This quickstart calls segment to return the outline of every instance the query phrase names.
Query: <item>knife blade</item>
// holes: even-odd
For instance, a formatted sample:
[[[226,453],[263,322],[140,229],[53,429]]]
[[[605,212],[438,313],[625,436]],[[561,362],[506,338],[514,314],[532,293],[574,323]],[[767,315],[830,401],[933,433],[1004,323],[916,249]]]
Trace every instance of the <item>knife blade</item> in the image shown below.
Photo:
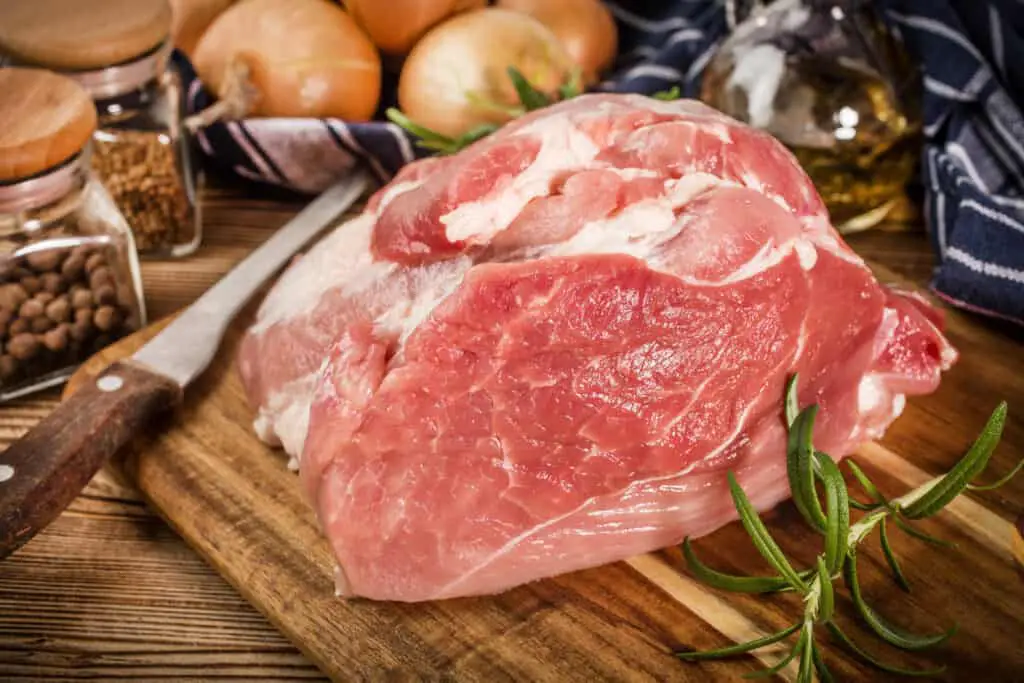
[[[367,172],[358,170],[328,188],[186,309],[175,320],[127,360],[114,363],[62,403],[30,431],[0,454],[0,560],[11,554],[60,515],[105,462],[133,438],[152,427],[155,418],[174,409],[183,399],[184,389],[204,371],[215,356],[227,327],[248,300],[297,252],[357,201],[371,183]]]

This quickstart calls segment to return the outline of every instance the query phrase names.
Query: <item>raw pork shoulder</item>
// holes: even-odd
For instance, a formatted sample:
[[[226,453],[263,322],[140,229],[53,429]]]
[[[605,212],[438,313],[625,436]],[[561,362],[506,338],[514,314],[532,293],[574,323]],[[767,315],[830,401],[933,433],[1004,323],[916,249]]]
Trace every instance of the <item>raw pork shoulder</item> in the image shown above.
[[[735,518],[725,476],[732,469],[759,510],[788,498],[782,401],[786,378],[799,371],[801,404],[820,404],[815,443],[837,457],[880,435],[902,410],[906,395],[932,392],[957,354],[940,332],[941,318],[924,300],[881,286],[831,227],[820,198],[791,155],[773,139],[693,101],[662,102],[638,96],[587,95],[529,114],[455,156],[413,163],[372,198],[363,214],[340,227],[288,270],[268,296],[243,344],[239,365],[263,437],[299,458],[301,482],[339,561],[339,594],[412,601],[497,592],[531,580],[606,563],[709,533]]]

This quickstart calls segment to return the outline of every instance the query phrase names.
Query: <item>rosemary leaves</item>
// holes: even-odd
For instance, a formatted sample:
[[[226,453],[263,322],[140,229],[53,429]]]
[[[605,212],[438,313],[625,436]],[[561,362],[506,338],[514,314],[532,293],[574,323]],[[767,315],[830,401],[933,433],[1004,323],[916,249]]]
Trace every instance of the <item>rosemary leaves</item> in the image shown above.
[[[804,598],[804,614],[791,626],[764,638],[710,651],[676,653],[684,661],[718,659],[746,653],[796,637],[790,652],[762,674],[772,675],[797,660],[799,682],[810,682],[815,671],[821,681],[833,681],[815,637],[817,627],[825,627],[835,639],[856,656],[884,672],[905,675],[934,675],[943,670],[907,670],[887,664],[857,645],[834,621],[836,580],[841,576],[861,623],[882,640],[902,650],[918,651],[942,644],[956,633],[956,626],[935,634],[910,634],[888,623],[863,597],[858,576],[857,549],[877,526],[881,548],[897,584],[909,592],[909,585],[890,544],[887,527],[891,522],[915,537],[934,543],[946,543],[914,528],[911,522],[935,515],[966,489],[987,490],[1006,484],[1024,465],[1024,460],[1003,477],[987,486],[972,483],[986,468],[1002,433],[1008,411],[1005,401],[999,404],[966,455],[945,475],[892,500],[886,498],[856,463],[847,458],[849,470],[870,500],[866,504],[851,497],[838,465],[829,455],[815,449],[811,439],[818,408],[814,405],[798,409],[795,374],[786,387],[785,415],[789,430],[787,449],[787,471],[794,504],[807,524],[823,537],[823,549],[812,568],[797,570],[774,540],[731,472],[728,476],[731,494],[742,524],[760,554],[776,570],[777,576],[761,577],[726,575],[701,563],[687,538],[682,549],[690,571],[697,579],[717,588],[734,592],[761,593],[796,591]],[[851,524],[851,509],[861,510],[865,515]],[[819,496],[818,484],[824,492],[824,504]]]

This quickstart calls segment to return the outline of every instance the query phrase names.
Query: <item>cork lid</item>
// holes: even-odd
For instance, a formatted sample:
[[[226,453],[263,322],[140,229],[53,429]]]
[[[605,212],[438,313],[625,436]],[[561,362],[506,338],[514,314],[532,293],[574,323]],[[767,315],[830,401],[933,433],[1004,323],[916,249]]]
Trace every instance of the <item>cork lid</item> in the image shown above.
[[[132,60],[155,48],[170,36],[171,10],[167,0],[1,0],[0,5],[0,53],[7,52],[18,61],[58,70],[85,70],[105,67]]]
[[[35,175],[58,165],[78,153],[88,142],[96,127],[97,121],[94,103],[88,94],[72,80],[45,70],[24,68],[0,68],[0,139],[0,182],[7,182]]]

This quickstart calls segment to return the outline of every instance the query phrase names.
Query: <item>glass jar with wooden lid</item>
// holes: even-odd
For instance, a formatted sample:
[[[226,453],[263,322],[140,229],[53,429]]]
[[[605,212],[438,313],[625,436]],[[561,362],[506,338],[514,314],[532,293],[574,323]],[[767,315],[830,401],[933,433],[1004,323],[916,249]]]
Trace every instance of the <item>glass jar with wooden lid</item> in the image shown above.
[[[100,120],[94,139],[93,164],[133,230],[140,254],[147,257],[183,256],[192,253],[201,242],[201,215],[197,199],[203,183],[193,137],[183,125],[185,102],[180,76],[170,60],[173,47],[170,39],[171,13],[167,0],[5,0],[0,3],[0,50],[16,65],[47,68],[74,80],[92,96]]]
[[[90,157],[97,116],[89,95],[73,81],[45,70],[9,67],[0,69],[0,171],[0,402],[64,381],[82,361],[106,345],[144,325],[146,317],[136,251],[131,230],[91,166]]]

